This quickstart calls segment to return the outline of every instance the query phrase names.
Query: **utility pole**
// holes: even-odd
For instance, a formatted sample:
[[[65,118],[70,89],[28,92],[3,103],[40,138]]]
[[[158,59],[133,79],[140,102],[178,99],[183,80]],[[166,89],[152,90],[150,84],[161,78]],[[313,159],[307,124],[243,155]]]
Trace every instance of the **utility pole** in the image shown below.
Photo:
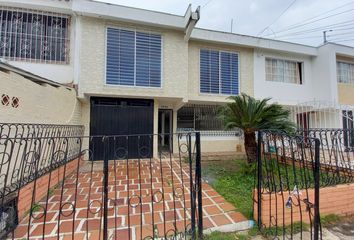
[[[334,30],[325,30],[327,31],[323,31],[323,41],[325,45],[328,41],[327,42],[327,37],[326,33],[328,32],[332,32]]]

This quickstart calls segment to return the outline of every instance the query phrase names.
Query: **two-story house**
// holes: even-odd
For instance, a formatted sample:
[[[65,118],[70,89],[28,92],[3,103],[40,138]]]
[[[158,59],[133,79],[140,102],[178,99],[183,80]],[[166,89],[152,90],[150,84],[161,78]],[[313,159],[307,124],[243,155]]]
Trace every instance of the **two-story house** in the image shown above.
[[[260,98],[269,97],[293,110],[293,118],[302,128],[319,127],[353,127],[352,110],[354,103],[354,48],[330,43],[319,47],[315,47],[274,40],[195,28],[200,17],[199,8],[193,11],[190,5],[182,16],[98,2],[91,0],[11,0],[0,0],[0,56],[10,64],[59,83],[75,86],[80,107],[74,108],[81,116],[81,123],[85,125],[87,135],[107,135],[161,134],[152,140],[152,153],[157,154],[159,148],[175,146],[178,139],[167,134],[193,129],[202,132],[202,152],[233,152],[240,148],[239,131],[224,131],[223,124],[217,115],[218,107],[229,101],[226,97],[245,93]],[[59,99],[59,104],[70,99]]]

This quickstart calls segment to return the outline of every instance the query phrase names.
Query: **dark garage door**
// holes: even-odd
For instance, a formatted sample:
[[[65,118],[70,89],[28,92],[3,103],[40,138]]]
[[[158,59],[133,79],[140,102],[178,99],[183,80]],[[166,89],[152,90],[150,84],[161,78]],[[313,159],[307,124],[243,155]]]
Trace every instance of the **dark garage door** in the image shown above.
[[[152,156],[153,139],[152,136],[146,134],[153,134],[153,100],[127,99],[91,97],[90,136],[105,135],[109,136],[113,135],[117,136],[108,138],[109,143],[106,149],[109,159],[144,158]],[[96,160],[103,160],[104,152],[102,140],[93,138],[90,144],[91,159]]]

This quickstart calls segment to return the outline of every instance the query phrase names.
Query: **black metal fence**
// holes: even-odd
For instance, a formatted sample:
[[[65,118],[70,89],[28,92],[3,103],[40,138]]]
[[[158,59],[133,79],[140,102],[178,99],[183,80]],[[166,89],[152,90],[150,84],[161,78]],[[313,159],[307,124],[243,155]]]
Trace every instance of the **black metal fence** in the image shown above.
[[[327,186],[346,183],[350,183],[354,181],[354,129],[310,129],[306,130],[298,130],[298,135],[304,138],[305,142],[309,138],[317,138],[320,142],[319,156],[320,160],[320,168],[321,186]]]
[[[200,158],[200,133],[173,134],[168,136],[176,142],[174,152],[172,144],[168,150],[150,153],[161,135],[101,136],[84,137],[80,136],[63,137],[53,136],[37,136],[14,138],[3,135],[0,140],[1,149],[0,156],[7,156],[6,166],[21,166],[17,169],[20,176],[27,176],[27,181],[22,180],[14,186],[1,184],[0,221],[0,238],[46,239],[50,237],[61,238],[62,236],[73,239],[194,239],[203,235],[202,208],[202,192]],[[139,155],[134,159],[130,157],[129,148],[132,138],[138,145]],[[5,183],[9,182],[6,178],[14,178],[8,171],[5,175]],[[96,156],[102,156],[101,160],[91,161]],[[97,142],[103,143],[97,147]],[[5,167],[4,160],[1,167]],[[22,164],[12,163],[18,161]]]
[[[353,182],[354,151],[353,144],[353,130],[333,129],[310,129],[308,130],[298,130],[296,134],[290,135],[277,131],[259,131],[258,136],[258,163],[256,179],[255,206],[255,216],[260,230],[266,235],[277,239],[281,238],[286,239],[295,237],[301,239],[322,239],[320,216],[320,188],[328,186]]]
[[[277,239],[281,238],[286,239],[292,239],[296,234],[298,239],[319,239],[320,235],[319,194],[319,169],[320,165],[319,154],[320,143],[318,139],[308,138],[306,139],[299,136],[290,136],[283,133],[271,131],[263,131],[258,133],[258,147],[257,190],[255,202],[258,209],[255,209],[257,222],[260,230],[267,236]],[[307,236],[303,234],[310,232]]]
[[[25,185],[37,178],[47,173],[52,169],[64,164],[62,155],[65,154],[65,158],[71,160],[77,158],[80,153],[79,149],[71,136],[83,136],[84,127],[77,125],[61,125],[39,124],[0,123],[0,189],[2,189],[0,197],[5,197]],[[68,149],[67,153],[65,153],[64,149]],[[50,155],[55,152],[55,156]],[[66,136],[70,138],[65,139]]]

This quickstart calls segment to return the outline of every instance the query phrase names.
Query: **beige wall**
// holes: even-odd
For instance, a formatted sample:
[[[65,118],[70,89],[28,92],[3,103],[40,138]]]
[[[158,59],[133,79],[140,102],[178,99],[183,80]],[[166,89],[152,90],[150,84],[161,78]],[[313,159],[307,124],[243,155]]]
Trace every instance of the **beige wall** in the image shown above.
[[[19,106],[15,108],[11,106],[11,101],[7,107],[0,103],[0,122],[33,123],[64,124],[80,124],[81,120],[80,114],[81,104],[77,99],[75,90],[73,88],[61,87],[56,87],[46,84],[37,84],[13,72],[3,71],[0,70],[0,97],[4,94],[8,95],[11,98],[16,96],[19,100]]]
[[[182,98],[186,97],[188,72],[188,43],[184,41],[184,33],[171,30],[166,30],[151,28],[144,28],[137,26],[93,18],[82,17],[82,38],[80,56],[81,64],[79,86],[79,94],[98,95],[129,97],[150,98],[159,97]],[[107,26],[119,27],[144,31],[152,31],[162,35],[163,49],[163,65],[162,88],[152,88],[117,86],[113,86],[105,85],[105,56],[106,30]]]
[[[254,95],[253,80],[253,51],[252,49],[236,47],[236,46],[223,45],[211,43],[191,41],[189,44],[189,68],[188,97],[190,101],[196,101],[219,102],[225,102],[228,96],[226,95],[210,94],[200,93],[200,65],[199,61],[200,55],[200,49],[204,48],[218,50],[237,52],[239,53],[240,85],[240,92],[243,92],[253,96]]]
[[[350,105],[354,105],[354,84],[338,83],[338,99],[340,104]],[[337,54],[337,61],[341,61],[346,62],[353,64],[354,64],[354,58],[351,58],[343,56],[338,56]]]
[[[354,84],[352,84],[338,83],[338,91],[339,103],[341,104],[350,105],[354,105]]]

